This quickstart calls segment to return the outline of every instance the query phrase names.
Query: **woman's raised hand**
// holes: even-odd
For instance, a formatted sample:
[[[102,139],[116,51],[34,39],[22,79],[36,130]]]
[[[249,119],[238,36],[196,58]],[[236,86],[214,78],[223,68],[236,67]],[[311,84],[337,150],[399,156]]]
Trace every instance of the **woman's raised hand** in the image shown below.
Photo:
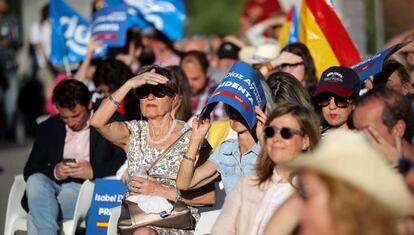
[[[140,74],[128,80],[128,82],[130,85],[132,89],[140,87],[146,84],[152,85],[165,84],[169,81],[167,78],[159,74],[155,73],[155,69],[153,69],[149,72],[146,72],[142,74]]]
[[[210,127],[210,119],[208,118],[202,119],[198,117],[197,117],[193,119],[192,128],[192,136],[200,140],[204,139]]]
[[[259,142],[263,147],[264,145],[264,137],[263,133],[264,125],[266,121],[267,117],[266,115],[259,106],[255,106],[256,117],[258,121],[257,122],[256,131],[256,135],[259,140]]]

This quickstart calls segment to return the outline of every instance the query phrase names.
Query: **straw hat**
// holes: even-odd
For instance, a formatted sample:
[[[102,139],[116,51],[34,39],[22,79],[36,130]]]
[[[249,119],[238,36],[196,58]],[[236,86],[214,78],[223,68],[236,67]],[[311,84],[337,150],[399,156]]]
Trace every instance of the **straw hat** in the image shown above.
[[[279,55],[280,51],[280,47],[276,44],[264,44],[256,47],[252,46],[248,46],[241,49],[239,53],[240,60],[241,60],[249,64],[259,64],[268,62],[274,59]]]
[[[362,133],[356,133],[348,131],[336,130],[327,134],[325,139],[313,152],[304,154],[285,164],[286,167],[297,169],[310,169],[348,183],[363,191],[382,204],[387,211],[397,217],[408,215],[411,209],[411,197],[407,187],[403,179],[386,161],[370,144],[368,138]]]

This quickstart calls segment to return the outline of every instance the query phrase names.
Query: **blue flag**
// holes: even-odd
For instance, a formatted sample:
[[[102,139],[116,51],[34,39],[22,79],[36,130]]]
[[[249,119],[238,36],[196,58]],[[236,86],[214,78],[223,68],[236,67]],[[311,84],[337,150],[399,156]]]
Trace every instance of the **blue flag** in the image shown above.
[[[385,60],[389,58],[392,54],[399,50],[403,47],[407,45],[413,41],[408,41],[406,42],[400,43],[395,45],[380,52],[373,56],[366,59],[351,67],[354,71],[358,74],[361,81],[366,79],[370,76],[374,75],[382,71],[383,64]]]
[[[202,117],[206,117],[214,108],[218,102],[222,102],[236,109],[243,117],[251,130],[257,122],[256,115],[254,108],[256,106],[264,107],[266,103],[266,99],[264,93],[260,80],[255,70],[248,64],[244,62],[238,61],[231,68],[209,99],[206,106],[200,114]]]
[[[145,30],[149,28],[152,28],[151,24],[146,21],[143,17],[141,13],[135,8],[129,5],[125,4],[128,8],[127,13],[128,11],[128,15],[127,22],[128,28],[138,28],[142,30]],[[124,4],[124,0],[105,0],[105,7],[110,7],[115,6],[120,4]]]
[[[166,36],[173,41],[179,40],[183,38],[184,30],[184,25],[186,17],[185,6],[182,0],[123,0],[124,3],[134,8],[138,11],[138,15],[141,15],[145,21],[150,23],[153,27],[166,35]]]
[[[90,23],[83,17],[69,6],[62,0],[50,0],[50,17],[52,28],[52,44],[50,57],[49,59],[52,64],[64,64],[65,56],[70,64],[75,64],[82,61],[87,52],[87,47],[90,37]]]
[[[294,43],[299,42],[299,28],[298,13],[296,8],[295,5],[292,5],[292,17],[290,26],[289,30],[289,34],[287,44],[290,44]]]
[[[107,46],[122,47],[125,45],[127,30],[127,11],[128,7],[124,4],[120,4],[115,6],[102,8],[94,14],[94,18],[92,26],[92,36],[94,40],[98,40]]]

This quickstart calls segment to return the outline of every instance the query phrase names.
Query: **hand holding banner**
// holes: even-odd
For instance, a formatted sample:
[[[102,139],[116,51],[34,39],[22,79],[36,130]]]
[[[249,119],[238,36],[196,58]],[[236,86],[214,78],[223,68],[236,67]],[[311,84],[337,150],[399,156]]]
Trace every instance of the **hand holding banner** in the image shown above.
[[[222,102],[236,109],[243,117],[251,130],[257,122],[256,115],[254,108],[256,106],[264,107],[266,103],[266,100],[263,89],[256,71],[247,63],[239,61],[234,64],[209,99],[206,106],[201,113],[200,116],[206,118],[214,108],[218,102]]]
[[[89,42],[91,34],[90,27],[90,22],[73,9],[62,0],[50,0],[50,17],[52,29],[51,50],[49,61],[53,64],[60,65],[77,64],[83,60],[87,53],[87,46]],[[99,57],[104,55],[105,51],[102,49],[95,53],[95,57]]]

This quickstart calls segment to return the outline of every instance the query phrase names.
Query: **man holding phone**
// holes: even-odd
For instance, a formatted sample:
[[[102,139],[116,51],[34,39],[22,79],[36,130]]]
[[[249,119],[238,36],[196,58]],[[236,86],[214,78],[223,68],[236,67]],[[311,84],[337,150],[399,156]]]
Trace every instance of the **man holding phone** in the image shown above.
[[[31,153],[24,169],[24,177],[26,181],[26,193],[29,212],[28,225],[28,234],[57,234],[59,227],[58,221],[72,219],[77,198],[81,185],[84,180],[104,177],[114,175],[125,160],[125,155],[123,151],[103,138],[94,128],[89,125],[89,121],[91,114],[91,95],[86,86],[78,81],[70,79],[63,81],[57,85],[54,91],[52,100],[56,106],[59,114],[50,118],[39,125]],[[116,120],[122,120],[119,116],[114,118]],[[22,200],[23,206],[26,200]]]

